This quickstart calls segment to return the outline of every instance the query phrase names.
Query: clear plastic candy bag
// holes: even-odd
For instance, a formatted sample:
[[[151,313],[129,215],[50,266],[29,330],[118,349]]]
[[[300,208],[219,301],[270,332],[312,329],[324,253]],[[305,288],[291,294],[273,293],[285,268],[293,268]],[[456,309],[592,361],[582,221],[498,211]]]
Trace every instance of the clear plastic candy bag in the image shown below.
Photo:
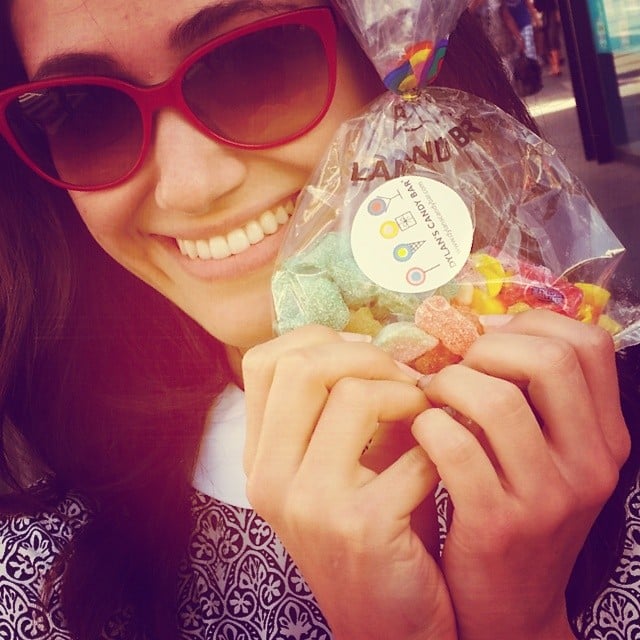
[[[460,360],[493,316],[519,313],[532,308],[545,308],[608,329],[620,348],[640,342],[636,309],[612,298],[607,286],[624,250],[581,183],[567,169],[552,146],[494,105],[462,91],[437,87],[423,88],[418,81],[413,90],[389,91],[338,130],[332,145],[302,192],[279,255],[272,280],[275,333],[280,334],[307,324],[324,324],[337,330],[367,334],[396,359],[426,374]],[[381,14],[365,1],[351,24],[366,24],[360,39],[364,46],[383,37],[372,16]],[[369,52],[382,77],[389,78],[388,46]],[[391,30],[385,37],[397,43],[398,33],[389,17]],[[433,9],[434,3],[410,3]]]
[[[334,0],[333,4],[337,6],[376,68],[386,87],[394,93],[403,94],[428,85],[436,76],[445,54],[449,34],[470,0],[432,0],[428,1],[404,0]]]

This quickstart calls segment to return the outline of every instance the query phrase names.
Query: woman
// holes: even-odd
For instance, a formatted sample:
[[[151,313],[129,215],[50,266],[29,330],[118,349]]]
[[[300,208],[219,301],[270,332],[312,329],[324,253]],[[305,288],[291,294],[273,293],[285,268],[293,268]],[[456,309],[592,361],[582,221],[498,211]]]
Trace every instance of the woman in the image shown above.
[[[15,489],[3,502],[4,634],[10,637],[172,637],[423,638],[565,638],[606,579],[618,555],[603,557],[583,541],[615,485],[630,443],[618,403],[612,344],[599,331],[547,314],[526,314],[476,343],[464,365],[445,370],[422,389],[386,355],[365,342],[346,341],[326,328],[311,327],[271,340],[270,273],[292,202],[340,123],[382,91],[376,75],[344,26],[337,23],[337,92],[328,98],[334,22],[330,11],[306,1],[202,4],[191,0],[145,2],[14,0],[4,3],[3,96],[23,157],[40,176],[27,174],[7,145],[2,146],[3,286],[3,409],[16,437],[5,439],[6,474]],[[439,82],[475,91],[531,124],[476,23],[465,14],[454,35]],[[244,437],[236,415],[238,393],[247,415],[243,457],[249,501],[272,528],[236,496],[222,501],[228,471],[216,475],[211,497],[189,489],[204,463],[197,456],[231,424],[231,444]],[[103,77],[148,87],[178,77],[191,112],[168,91],[156,90],[150,138],[137,128],[132,90]],[[438,531],[432,494],[440,474],[456,506],[440,564],[437,560]],[[477,438],[437,407],[447,404],[482,425]],[[81,105],[85,129],[74,138],[65,127],[66,114]],[[215,77],[217,103],[203,102],[208,75]],[[304,72],[314,79],[311,87],[282,79],[283,67],[296,79]],[[360,465],[361,455],[378,420],[394,425],[377,433]],[[610,505],[617,511],[631,483],[625,478]],[[57,173],[39,143],[47,131]],[[610,523],[609,519],[592,530],[596,541]],[[623,515],[617,514],[612,533],[623,531]],[[527,394],[508,380],[529,380]],[[22,491],[42,473],[49,479]],[[9,88],[30,81],[28,91]]]

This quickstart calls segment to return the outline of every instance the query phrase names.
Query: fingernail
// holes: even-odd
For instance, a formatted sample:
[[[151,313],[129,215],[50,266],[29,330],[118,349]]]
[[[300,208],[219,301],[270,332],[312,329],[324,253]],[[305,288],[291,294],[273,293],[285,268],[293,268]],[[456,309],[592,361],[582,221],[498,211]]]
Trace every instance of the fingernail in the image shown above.
[[[494,314],[492,315],[483,315],[479,316],[479,320],[485,329],[499,328],[506,325],[514,318],[514,314]]]
[[[402,371],[406,373],[410,376],[417,381],[422,377],[422,374],[404,363],[400,362],[396,360],[395,363]]]
[[[372,340],[371,335],[348,332],[340,332],[339,334],[343,340],[353,342],[363,342],[370,343]]]
[[[421,375],[417,382],[417,387],[424,391],[433,377],[433,373],[428,375]]]

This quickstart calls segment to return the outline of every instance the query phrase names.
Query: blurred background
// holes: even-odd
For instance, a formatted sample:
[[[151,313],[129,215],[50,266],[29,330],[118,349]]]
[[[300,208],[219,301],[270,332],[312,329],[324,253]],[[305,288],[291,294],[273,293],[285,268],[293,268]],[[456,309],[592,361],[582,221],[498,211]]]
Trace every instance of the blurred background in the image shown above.
[[[471,0],[470,8],[477,14],[511,74],[514,86],[530,108],[545,138],[555,147],[567,166],[586,186],[607,221],[627,250],[615,278],[615,286],[640,305],[640,0]]]

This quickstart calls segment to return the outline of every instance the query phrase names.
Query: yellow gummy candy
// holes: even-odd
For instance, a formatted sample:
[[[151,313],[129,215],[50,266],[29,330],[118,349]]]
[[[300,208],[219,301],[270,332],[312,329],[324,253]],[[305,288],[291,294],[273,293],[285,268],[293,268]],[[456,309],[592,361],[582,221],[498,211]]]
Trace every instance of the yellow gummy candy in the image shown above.
[[[531,310],[531,306],[525,302],[521,302],[515,303],[507,308],[507,313],[512,314],[522,313],[526,311]]]
[[[583,302],[596,308],[602,310],[608,304],[611,294],[609,291],[597,285],[589,283],[576,283],[576,285],[583,293]]]
[[[473,298],[471,306],[474,311],[481,315],[505,314],[506,310],[505,305],[499,300],[488,293],[474,287],[473,294]]]
[[[622,325],[606,314],[601,314],[598,320],[598,325],[607,331],[612,335],[616,334],[622,329]]]
[[[486,281],[487,292],[490,296],[495,297],[499,294],[501,290],[507,275],[500,261],[493,257],[487,254],[478,254],[475,260],[475,266],[478,272],[485,277]]]
[[[368,307],[362,307],[354,311],[350,311],[350,320],[343,331],[368,335],[374,337],[379,333],[382,328],[382,324],[373,316],[372,310]]]
[[[585,323],[592,324],[594,323],[595,318],[598,314],[596,313],[594,316],[594,309],[593,305],[583,302],[579,307],[577,315],[577,319]]]

